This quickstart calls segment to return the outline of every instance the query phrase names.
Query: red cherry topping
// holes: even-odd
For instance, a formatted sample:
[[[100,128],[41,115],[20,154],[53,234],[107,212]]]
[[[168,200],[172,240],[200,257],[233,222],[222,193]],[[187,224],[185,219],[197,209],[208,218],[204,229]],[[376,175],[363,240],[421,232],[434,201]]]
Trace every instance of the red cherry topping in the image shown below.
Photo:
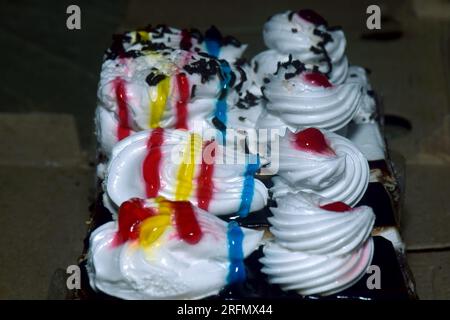
[[[328,144],[324,136],[321,131],[315,128],[308,128],[301,131],[295,134],[294,133],[294,138],[295,146],[302,150],[307,151],[328,155],[335,155],[335,153]]]
[[[144,200],[137,198],[133,198],[127,201],[126,201],[120,206],[118,214],[118,231],[115,240],[115,244],[118,245],[128,240],[133,240],[139,238],[139,226],[143,220],[156,214],[152,208],[146,208],[144,205]]]
[[[332,85],[324,74],[316,72],[308,72],[303,74],[304,79],[312,85],[317,86],[321,86],[325,88],[333,87],[332,86]]]
[[[327,21],[324,18],[314,11],[310,9],[302,9],[297,12],[297,13],[301,18],[315,25],[328,25]]]
[[[340,212],[344,212],[352,210],[352,208],[346,204],[342,202],[335,202],[320,206],[320,208],[329,211]]]

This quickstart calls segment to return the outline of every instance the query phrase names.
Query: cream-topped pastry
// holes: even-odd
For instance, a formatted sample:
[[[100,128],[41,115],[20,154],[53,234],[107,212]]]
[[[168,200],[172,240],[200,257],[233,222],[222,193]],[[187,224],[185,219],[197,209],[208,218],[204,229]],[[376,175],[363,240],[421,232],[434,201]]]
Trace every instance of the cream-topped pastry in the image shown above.
[[[364,275],[372,260],[374,248],[373,241],[370,237],[361,248],[359,248],[350,254],[340,256],[318,255],[310,254],[306,252],[292,251],[280,246],[276,242],[267,244],[264,248],[264,257],[260,260],[264,266],[262,271],[268,275],[270,283],[279,284],[284,291],[294,290],[303,295],[317,295],[327,296],[342,291],[358,282]]]
[[[234,221],[229,224],[188,202],[174,202],[161,198],[144,200],[135,198],[127,200],[120,207],[118,221],[108,222],[97,229],[91,234],[87,268],[92,288],[123,299],[198,299],[216,294],[227,285],[245,281],[246,272],[243,260],[259,246],[263,232],[239,227]]]
[[[340,28],[334,27],[328,27],[326,20],[312,10],[304,9],[296,12],[292,11],[287,11],[273,16],[264,24],[263,35],[264,41],[269,50],[263,52],[254,57],[252,62],[255,72],[258,76],[260,83],[263,83],[263,79],[276,72],[278,64],[283,63],[289,60],[291,55],[295,60],[299,60],[306,64],[308,69],[313,70],[318,70],[326,75],[332,83],[337,84],[344,82],[347,76],[348,66],[348,62],[345,53],[346,41],[344,33]]]
[[[141,131],[121,141],[113,150],[111,160],[107,169],[104,187],[107,197],[105,206],[111,203],[118,207],[129,198],[150,198],[161,196],[171,200],[187,200],[201,208],[217,215],[234,214],[245,216],[250,212],[260,210],[267,204],[268,192],[263,183],[253,178],[260,165],[259,157],[247,154],[233,148],[225,148],[214,140],[202,140],[199,135],[185,131],[158,128],[153,130]]]
[[[369,170],[368,161],[354,145],[347,139],[336,134],[315,128],[310,128],[294,133],[288,130],[284,137],[280,138],[278,152],[272,149],[272,161],[278,161],[278,176],[272,178],[274,185],[271,189],[275,198],[290,192],[303,191],[315,193],[335,201],[341,201],[353,206],[362,198],[368,186],[369,178]]]
[[[267,110],[258,121],[258,128],[267,128],[286,127],[294,131],[304,128],[313,127],[334,131],[341,129],[351,121],[360,106],[362,86],[357,83],[346,83],[334,85],[329,82],[325,75],[319,72],[305,70],[305,65],[298,60],[290,61],[280,65],[276,73],[267,77],[263,89],[264,96],[268,99],[266,105]]]
[[[98,90],[99,106],[112,114],[106,115],[104,111],[97,111],[98,139],[105,154],[109,155],[114,144],[134,132],[158,127],[180,129],[200,133],[204,130],[212,128],[217,129],[224,134],[227,127],[227,117],[229,105],[233,105],[240,100],[241,91],[247,91],[250,86],[246,73],[237,62],[231,66],[224,60],[218,60],[208,56],[196,54],[182,50],[174,50],[150,51],[140,47],[132,57],[127,56],[105,61],[102,67],[101,77]]]
[[[269,282],[280,285],[283,290],[294,290],[303,295],[329,295],[343,290],[353,285],[364,275],[371,262],[373,254],[373,242],[370,236],[375,218],[372,209],[368,207],[353,208],[341,202],[335,202],[319,196],[301,192],[296,194],[289,193],[279,198],[277,202],[278,206],[271,209],[273,216],[270,220],[272,225],[271,230],[275,240],[264,247],[264,257],[260,259],[263,264],[262,272],[267,274]]]
[[[137,44],[141,44],[145,45],[150,43],[160,48],[167,47],[175,49],[179,49],[196,53],[200,52],[204,52],[215,58],[224,59],[231,63],[239,59],[247,48],[247,44],[243,44],[238,40],[231,36],[223,36],[219,30],[213,25],[204,33],[196,29],[185,29],[181,30],[164,25],[159,25],[155,27],[149,26],[139,30],[127,32],[121,35],[115,36],[115,42],[111,48],[107,51],[107,55],[109,54],[113,55],[116,51],[116,47],[121,47],[125,50],[130,50],[130,48]]]

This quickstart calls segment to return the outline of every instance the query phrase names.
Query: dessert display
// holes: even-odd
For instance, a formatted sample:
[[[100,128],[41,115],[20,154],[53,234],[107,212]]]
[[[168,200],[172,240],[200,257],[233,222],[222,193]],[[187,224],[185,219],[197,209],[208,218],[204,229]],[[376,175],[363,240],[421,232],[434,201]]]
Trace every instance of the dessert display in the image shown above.
[[[125,299],[197,299],[216,294],[228,283],[240,282],[245,273],[243,263],[243,259],[256,249],[262,237],[262,231],[241,228],[237,223],[228,223],[186,201],[171,201],[161,198],[146,200],[134,198],[123,203],[120,208],[118,219],[113,222],[109,222],[96,229],[91,236],[88,270],[92,287],[114,296]]]
[[[247,298],[296,299],[407,299],[415,297],[413,282],[405,262],[404,247],[398,232],[401,191],[383,138],[380,105],[368,79],[369,70],[348,64],[344,31],[337,27],[330,27],[325,19],[311,9],[274,14],[263,26],[263,38],[268,49],[255,56],[250,63],[242,57],[247,46],[231,36],[223,36],[215,26],[203,32],[196,29],[178,29],[162,25],[144,28],[114,36],[112,45],[106,51],[100,76],[96,120],[98,146],[97,169],[98,191],[93,205],[90,230],[81,262],[84,278],[82,289],[76,292],[77,299],[239,299]],[[381,287],[373,290],[366,285],[372,264],[381,270]]]
[[[169,200],[176,201],[190,201],[194,205],[215,215],[223,215],[235,213],[241,216],[247,216],[250,212],[260,210],[266,205],[268,197],[268,191],[262,182],[254,178],[255,172],[259,170],[260,162],[258,158],[253,155],[244,154],[237,149],[235,153],[225,152],[225,147],[218,144],[215,140],[203,141],[200,135],[186,131],[157,128],[152,130],[142,131],[126,138],[115,146],[106,172],[104,184],[104,200],[113,215],[121,204],[131,198],[136,197],[146,199],[162,196]],[[234,156],[243,160],[242,163],[235,163]]]

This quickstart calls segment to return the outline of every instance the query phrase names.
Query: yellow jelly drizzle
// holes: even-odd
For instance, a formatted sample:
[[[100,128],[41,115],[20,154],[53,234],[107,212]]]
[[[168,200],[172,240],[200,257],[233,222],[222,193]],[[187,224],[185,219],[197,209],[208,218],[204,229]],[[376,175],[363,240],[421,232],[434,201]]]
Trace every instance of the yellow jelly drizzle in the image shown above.
[[[171,218],[172,210],[170,202],[166,201],[166,198],[161,197],[154,199],[158,206],[158,215],[150,217],[144,220],[141,224],[139,228],[139,244],[145,247],[149,247],[153,245],[159,239],[166,229],[168,227],[171,225]]]
[[[142,41],[149,41],[150,39],[150,34],[148,32],[144,31],[138,31],[137,33],[139,34]]]
[[[167,215],[158,215],[156,216],[150,217],[146,219],[141,223],[140,228],[139,241],[140,245],[147,247],[153,244],[164,232],[171,222],[171,217]]]
[[[150,128],[156,128],[160,126],[160,121],[164,112],[165,107],[167,99],[169,94],[170,88],[170,77],[166,77],[157,84],[156,91],[156,97],[150,99],[150,115],[151,113],[150,122]]]
[[[180,201],[188,201],[192,191],[195,166],[196,151],[201,147],[201,137],[197,134],[190,134],[190,138],[188,142],[184,151],[182,163],[180,165],[177,176],[177,184],[175,194],[175,200]]]

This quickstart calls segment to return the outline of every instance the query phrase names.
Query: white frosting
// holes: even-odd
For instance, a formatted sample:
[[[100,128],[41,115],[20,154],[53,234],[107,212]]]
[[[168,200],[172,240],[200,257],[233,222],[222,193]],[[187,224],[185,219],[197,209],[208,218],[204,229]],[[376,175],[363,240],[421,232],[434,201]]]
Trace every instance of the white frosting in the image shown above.
[[[142,131],[123,140],[114,148],[108,169],[105,184],[107,195],[116,206],[133,197],[146,198],[146,190],[143,175],[143,162],[148,152],[147,144],[151,131]],[[225,149],[221,146],[217,146],[212,181],[214,186],[212,199],[208,209],[211,213],[219,215],[236,213],[241,205],[241,197],[244,186],[246,166],[244,154],[231,148],[226,151],[225,160],[219,163],[219,159],[223,159]],[[177,184],[177,178],[179,166],[189,140],[189,133],[185,131],[166,129],[164,133],[164,141],[160,149],[162,157],[159,169],[160,184],[159,195],[171,200],[175,200]],[[250,212],[260,210],[267,204],[268,192],[264,184],[255,179],[250,208]],[[201,143],[195,145],[195,161],[194,178],[192,182],[192,191],[188,200],[197,205],[196,191],[198,187],[197,180],[201,165]],[[237,165],[233,158],[233,151],[242,162]]]
[[[264,248],[264,257],[259,260],[264,264],[262,271],[267,274],[271,283],[280,285],[283,290],[294,290],[303,295],[308,295],[319,294],[324,296],[336,293],[350,287],[360,280],[364,275],[372,260],[374,247],[373,246],[373,241],[370,237],[362,247],[348,254],[339,256],[321,255],[315,255],[307,252],[293,251],[282,247],[276,243],[269,243]]]
[[[370,123],[350,123],[348,127],[347,138],[353,142],[369,161],[372,161],[385,159],[385,154],[386,146],[380,130],[379,125],[375,122]]]
[[[258,122],[260,128],[269,128],[279,125],[295,130],[307,127],[315,127],[332,131],[339,130],[349,123],[354,116],[360,106],[361,92],[362,88],[360,84],[354,83],[346,83],[329,87],[325,87],[312,84],[305,79],[305,75],[309,72],[303,72],[288,79],[285,79],[285,75],[296,71],[293,66],[281,67],[277,74],[269,76],[270,82],[265,85],[264,93],[268,100],[266,105],[268,113],[262,115]],[[279,121],[273,121],[273,118],[279,118]]]
[[[95,119],[96,129],[96,133],[99,149],[104,155],[109,156],[113,148],[118,141],[118,137],[117,133],[118,127],[118,121],[115,113],[111,112],[106,109],[99,106],[96,108]],[[133,134],[134,130],[129,133]]]
[[[289,192],[303,191],[315,193],[335,201],[341,201],[353,206],[362,198],[368,186],[369,180],[369,168],[367,160],[359,150],[347,139],[336,134],[321,130],[327,140],[329,145],[334,151],[336,155],[327,155],[296,149],[293,144],[294,134],[288,131],[284,137],[280,138],[279,152],[272,151],[272,161],[279,161],[279,166],[278,177],[273,178],[274,185],[271,189],[275,198]]]
[[[372,93],[372,88],[367,76],[367,72],[364,68],[357,66],[350,66],[349,69],[348,76],[345,82],[349,84],[353,83],[361,85],[362,89],[362,96],[360,102],[360,106],[357,112],[354,117],[353,121],[357,123],[375,123],[376,113],[376,101]]]
[[[272,226],[270,230],[275,237],[279,245],[287,249],[295,251],[305,251],[311,254],[320,254],[334,256],[350,253],[360,247],[370,235],[374,224],[375,216],[371,208],[366,206],[358,207],[348,211],[342,212],[329,211],[319,207],[333,202],[316,195],[300,192],[295,194],[291,193],[285,195],[277,198],[277,207],[269,208],[274,215],[268,219]]]
[[[113,242],[118,229],[117,222],[110,222],[96,229],[91,235],[88,257],[88,272],[91,286],[110,295],[124,299],[197,299],[216,294],[227,284],[227,277],[230,265],[228,256],[227,223],[200,209],[195,208],[196,216],[202,230],[203,236],[197,244],[189,244],[180,239],[177,234],[176,229],[172,226],[167,227],[163,234],[149,247],[140,246],[136,241],[129,240],[121,245],[113,247]],[[244,234],[243,245],[243,253],[245,258],[259,246],[263,233],[255,230],[241,228]]]
[[[182,37],[182,31],[172,27],[161,27],[157,27],[147,31],[139,31],[141,32],[145,32],[152,43],[162,43],[168,47],[175,49],[181,49],[180,44]],[[230,43],[225,45],[223,37],[219,43],[220,47],[217,58],[226,60],[232,62],[240,58],[246,49],[248,45],[243,43],[239,45]],[[199,51],[209,53],[208,47],[203,34],[200,39],[191,33],[190,40],[192,45],[189,51],[193,52],[197,52]],[[129,38],[129,42],[125,41],[123,45],[127,51],[132,45],[136,43],[136,31],[133,31],[126,34]]]
[[[331,82],[336,84],[341,83],[346,79],[348,68],[348,63],[345,53],[346,41],[344,33],[340,30],[329,31],[325,26],[317,26],[305,20],[298,15],[294,13],[289,20],[290,10],[286,12],[272,16],[264,25],[263,33],[264,41],[269,50],[259,54],[253,60],[253,65],[258,64],[257,74],[262,84],[262,79],[275,72],[279,62],[283,63],[289,60],[289,55],[305,63],[310,68],[317,66],[321,72],[328,73],[330,70],[323,53],[314,53],[311,49],[311,47],[319,48],[319,43],[323,42],[323,37],[314,34],[314,30],[327,34],[331,37],[332,41],[325,44],[325,49],[332,65],[332,69],[329,75]]]
[[[119,108],[115,88],[118,77],[123,80],[125,86],[129,126],[132,132],[150,129],[154,102],[158,99],[158,86],[150,86],[145,80],[150,73],[162,74],[170,78],[169,89],[161,118],[158,122],[159,126],[165,128],[175,128],[177,119],[177,105],[180,95],[177,82],[176,75],[181,72],[185,73],[189,84],[190,94],[195,84],[195,94],[189,98],[187,105],[187,116],[186,123],[189,131],[200,133],[206,129],[216,129],[211,121],[214,115],[218,99],[221,93],[221,80],[218,72],[210,77],[208,81],[203,82],[200,75],[196,73],[191,74],[182,68],[187,64],[191,64],[202,59],[211,59],[181,50],[153,53],[133,58],[120,58],[113,60],[107,60],[103,63],[98,92],[99,108],[104,110],[98,112],[97,125],[99,143],[104,152],[108,157],[112,147],[118,140],[117,133]],[[227,96],[227,106],[235,105],[242,94],[253,87],[252,78],[246,77],[247,71],[251,71],[250,67],[241,68],[237,66],[231,66],[231,71],[235,77],[234,86],[240,85],[242,92],[237,92],[233,86]],[[106,114],[105,110],[111,113]]]

